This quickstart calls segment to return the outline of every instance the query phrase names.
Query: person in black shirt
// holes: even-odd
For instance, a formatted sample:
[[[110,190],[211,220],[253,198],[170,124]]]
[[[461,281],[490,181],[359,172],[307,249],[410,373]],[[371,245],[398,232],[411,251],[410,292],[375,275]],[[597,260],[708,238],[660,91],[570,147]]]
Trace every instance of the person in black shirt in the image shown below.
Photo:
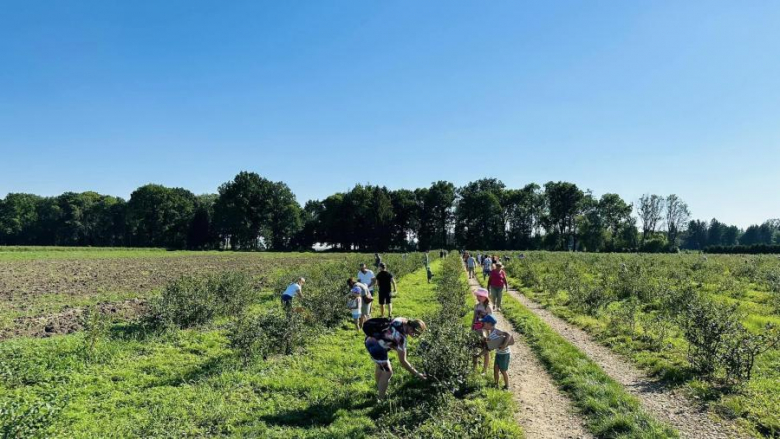
[[[375,277],[378,285],[379,293],[380,316],[384,318],[384,308],[386,304],[388,308],[388,317],[392,317],[392,308],[391,297],[392,293],[397,292],[397,286],[393,275],[388,271],[385,263],[379,263],[379,271]]]

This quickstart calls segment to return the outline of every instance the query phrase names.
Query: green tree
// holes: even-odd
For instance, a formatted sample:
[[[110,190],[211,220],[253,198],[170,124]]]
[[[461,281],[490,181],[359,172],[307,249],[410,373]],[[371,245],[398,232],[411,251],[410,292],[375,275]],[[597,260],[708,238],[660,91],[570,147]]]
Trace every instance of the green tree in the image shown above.
[[[270,199],[268,217],[268,226],[262,228],[263,236],[266,242],[269,242],[272,250],[288,250],[292,248],[294,238],[302,227],[301,209],[294,195],[288,186],[284,183],[279,182],[271,184],[270,193]]]
[[[498,249],[503,248],[505,239],[505,212],[500,201],[505,200],[504,193],[505,187],[503,183],[495,179],[482,179],[468,184],[458,189],[455,218],[455,235],[457,239],[456,244],[462,247],[469,248]]]
[[[269,221],[273,188],[273,183],[255,173],[242,171],[232,180],[221,185],[218,190],[219,194],[214,206],[214,223],[219,234],[227,239],[233,249],[255,249],[260,247],[263,228],[268,226]]]
[[[155,184],[148,184],[137,189],[132,193],[127,205],[127,219],[128,227],[131,237],[131,246],[154,247],[185,248],[187,244],[187,239],[190,226],[195,210],[197,200],[194,194],[182,188],[169,188]]]
[[[17,193],[9,193],[0,205],[0,242],[6,245],[25,245],[42,243],[37,228],[39,212],[39,207],[45,198],[33,194]]]
[[[662,196],[645,194],[640,199],[637,208],[639,219],[642,224],[642,237],[641,246],[644,247],[646,240],[650,235],[654,234],[660,222],[663,218],[665,200]]]
[[[603,221],[603,225],[609,233],[609,249],[613,251],[616,247],[616,242],[624,225],[630,220],[631,213],[633,209],[633,205],[626,203],[618,194],[610,193],[602,195],[598,203],[598,210]]]
[[[508,248],[515,249],[531,249],[536,248],[535,237],[539,237],[544,208],[544,195],[539,185],[532,183],[518,190],[507,190],[504,203],[508,211]]]
[[[456,196],[455,186],[452,183],[444,181],[439,181],[432,184],[427,192],[424,207],[432,223],[433,228],[431,239],[432,247],[449,248],[448,236],[451,230],[454,218],[453,209]]]
[[[573,249],[577,248],[576,237],[576,218],[581,213],[582,205],[585,195],[575,184],[566,182],[551,182],[545,183],[545,196],[547,211],[547,215],[545,219],[545,224],[554,249],[565,249],[569,245]]]
[[[665,202],[666,212],[667,239],[671,248],[673,249],[677,247],[678,238],[680,233],[685,231],[685,227],[690,217],[690,212],[686,203],[680,199],[677,195],[673,194],[667,197]]]

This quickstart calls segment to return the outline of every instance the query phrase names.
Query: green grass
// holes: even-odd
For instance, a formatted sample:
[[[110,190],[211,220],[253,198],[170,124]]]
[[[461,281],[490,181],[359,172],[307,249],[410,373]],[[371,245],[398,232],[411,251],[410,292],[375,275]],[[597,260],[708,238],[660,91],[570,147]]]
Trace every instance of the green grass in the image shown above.
[[[660,423],[644,412],[635,398],[627,393],[620,384],[611,379],[605,372],[582,352],[565,340],[518,301],[510,296],[505,296],[502,309],[505,317],[521,332],[525,334],[532,348],[549,371],[557,383],[570,397],[586,418],[589,430],[598,437],[664,438],[677,437],[677,433],[671,428]]]
[[[471,383],[470,392],[460,398],[449,396],[434,398],[429,389],[397,366],[386,403],[375,404],[374,367],[363,347],[363,337],[347,322],[340,328],[319,336],[300,354],[257,360],[245,367],[228,347],[224,332],[219,327],[180,331],[148,336],[134,331],[133,325],[115,325],[111,336],[100,341],[87,362],[83,353],[84,333],[42,340],[20,339],[0,344],[0,417],[4,408],[27,414],[28,433],[54,437],[192,437],[217,436],[281,438],[357,438],[381,435],[388,437],[462,437],[469,423],[482,422],[504,437],[520,437],[522,433],[514,421],[511,394],[484,387],[484,380]],[[423,269],[401,278],[394,315],[417,316],[434,310],[434,284],[427,284]],[[415,361],[413,343],[410,360]]]
[[[678,433],[672,428],[659,422],[643,411],[637,399],[626,392],[622,385],[613,380],[594,362],[585,354],[559,335],[532,312],[511,295],[503,294],[502,313],[512,324],[517,331],[525,335],[532,349],[552,376],[556,383],[571,399],[574,404],[586,418],[586,428],[598,438],[671,438],[678,437]],[[484,286],[486,281],[478,275],[478,282]]]

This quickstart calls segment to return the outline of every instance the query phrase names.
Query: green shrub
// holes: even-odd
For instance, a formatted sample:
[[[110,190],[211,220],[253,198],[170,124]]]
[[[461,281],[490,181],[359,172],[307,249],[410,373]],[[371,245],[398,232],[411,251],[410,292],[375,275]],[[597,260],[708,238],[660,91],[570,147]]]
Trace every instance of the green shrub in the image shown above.
[[[304,318],[300,312],[283,310],[279,307],[274,307],[257,315],[242,314],[230,323],[227,333],[230,348],[239,354],[246,365],[255,357],[267,358],[269,356],[279,354],[291,354],[298,348],[303,347],[308,339],[312,338],[315,328],[304,323]]]
[[[184,276],[168,284],[164,289],[161,295],[152,300],[146,318],[154,324],[173,325],[184,328],[201,325],[209,322],[216,317],[239,314],[249,304],[255,299],[256,295],[251,280],[247,275],[236,272],[223,272],[223,273],[200,276]]]

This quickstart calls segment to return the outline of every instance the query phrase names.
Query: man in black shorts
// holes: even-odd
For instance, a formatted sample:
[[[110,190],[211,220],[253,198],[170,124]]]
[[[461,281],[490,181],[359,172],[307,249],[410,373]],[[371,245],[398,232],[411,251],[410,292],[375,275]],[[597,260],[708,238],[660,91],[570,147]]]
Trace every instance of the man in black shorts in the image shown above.
[[[379,293],[380,317],[384,317],[384,308],[386,304],[388,308],[388,317],[392,318],[392,306],[391,299],[392,293],[397,292],[397,286],[393,275],[388,271],[385,263],[380,263],[379,266],[380,272],[375,276],[378,285]]]

